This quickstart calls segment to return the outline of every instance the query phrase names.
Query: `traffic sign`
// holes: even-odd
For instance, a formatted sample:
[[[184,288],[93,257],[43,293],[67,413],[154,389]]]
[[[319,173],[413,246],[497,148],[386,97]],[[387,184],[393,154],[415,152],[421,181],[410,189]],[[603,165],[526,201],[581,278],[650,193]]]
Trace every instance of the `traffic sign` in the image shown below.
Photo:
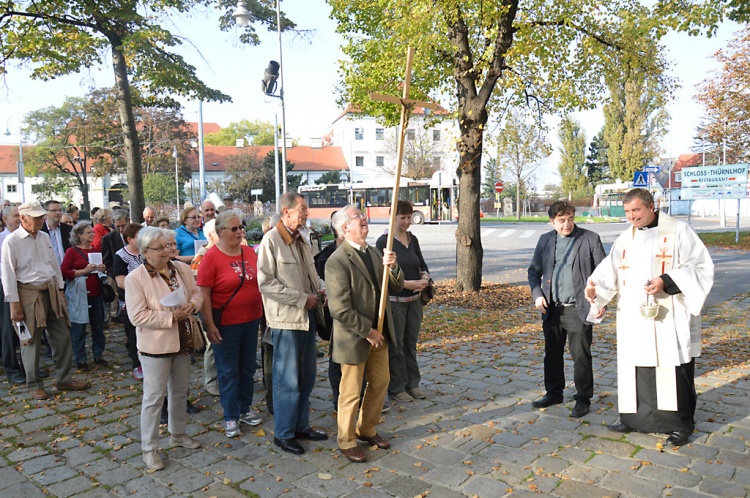
[[[657,173],[660,171],[660,167],[656,165],[648,165],[649,166],[645,166],[643,169],[644,172],[653,173]]]
[[[648,188],[648,173],[644,171],[639,171],[634,173],[633,187],[638,188]]]
[[[495,184],[495,192],[500,193],[503,191],[503,184],[501,181],[497,181]]]
[[[748,164],[743,163],[739,164],[682,168],[682,187],[722,186],[735,184],[746,185],[748,180]]]

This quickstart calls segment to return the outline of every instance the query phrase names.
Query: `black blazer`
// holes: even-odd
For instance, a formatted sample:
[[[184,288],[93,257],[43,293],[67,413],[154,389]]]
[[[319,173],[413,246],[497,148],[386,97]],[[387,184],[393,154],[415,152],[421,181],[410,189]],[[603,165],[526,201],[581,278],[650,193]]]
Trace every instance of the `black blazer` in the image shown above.
[[[576,225],[573,235],[574,239],[572,268],[574,289],[576,300],[576,306],[579,316],[584,323],[589,324],[586,319],[590,310],[590,303],[586,300],[584,292],[588,279],[596,267],[606,256],[600,237],[597,233],[584,229]],[[534,302],[541,295],[547,300],[548,307],[554,305],[551,301],[551,280],[554,268],[557,231],[553,230],[542,235],[537,243],[531,264],[528,270],[528,280]],[[543,314],[543,320],[547,320],[548,314]]]
[[[124,247],[123,238],[118,230],[114,229],[102,238],[101,246],[103,262],[107,269],[108,275],[113,275],[113,268],[114,256],[116,252]]]
[[[67,252],[67,251],[71,246],[70,237],[72,230],[71,226],[60,222],[59,228],[62,239],[63,249],[63,253]],[[48,228],[46,219],[41,230],[48,234],[49,234],[49,228]]]

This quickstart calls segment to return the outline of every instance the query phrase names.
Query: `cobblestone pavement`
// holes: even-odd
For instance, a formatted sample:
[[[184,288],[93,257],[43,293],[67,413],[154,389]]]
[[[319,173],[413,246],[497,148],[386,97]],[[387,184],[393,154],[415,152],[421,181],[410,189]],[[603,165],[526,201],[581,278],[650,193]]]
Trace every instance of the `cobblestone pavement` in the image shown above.
[[[606,424],[617,420],[615,366],[611,327],[603,327],[593,347],[596,387],[591,413],[580,420],[571,418],[573,387],[568,384],[565,403],[542,411],[531,408],[530,401],[543,394],[541,349],[483,337],[470,338],[459,347],[445,348],[436,343],[424,345],[420,352],[424,385],[432,394],[429,399],[394,406],[385,416],[379,432],[392,439],[392,450],[365,450],[369,460],[367,464],[352,464],[335,450],[335,426],[326,374],[327,360],[321,358],[312,403],[312,424],[329,432],[331,440],[321,443],[302,443],[308,450],[301,458],[282,453],[273,445],[272,419],[234,439],[224,437],[219,400],[203,392],[201,358],[192,367],[191,397],[202,410],[189,418],[188,433],[203,443],[201,449],[170,448],[165,426],[161,446],[167,468],[154,473],[144,472],[139,441],[140,384],[131,377],[121,329],[110,330],[106,356],[112,366],[76,376],[94,382],[88,393],[65,392],[42,402],[31,401],[25,389],[0,382],[0,496],[14,498],[127,496],[142,497],[190,496],[201,497],[267,496],[446,497],[473,496],[488,497],[540,495],[567,497],[632,496],[656,497],[747,496],[750,489],[750,393],[748,357],[737,361],[737,347],[747,342],[746,322],[750,300],[747,294],[711,308],[703,315],[707,339],[703,357],[699,360],[697,430],[690,444],[674,451],[665,442],[665,436],[634,433],[622,435],[607,431]],[[256,397],[264,414],[262,384],[256,381]],[[566,375],[572,379],[572,365],[568,358]]]

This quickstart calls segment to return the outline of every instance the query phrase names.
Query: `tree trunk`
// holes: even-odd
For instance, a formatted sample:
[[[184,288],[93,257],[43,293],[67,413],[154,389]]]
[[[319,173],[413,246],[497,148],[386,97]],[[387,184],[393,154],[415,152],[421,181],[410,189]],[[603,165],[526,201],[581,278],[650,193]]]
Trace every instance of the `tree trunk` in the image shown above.
[[[516,198],[516,219],[520,221],[521,217],[521,180],[522,182],[520,175],[518,175],[516,181],[517,181]]]
[[[128,78],[126,61],[121,49],[121,44],[111,40],[116,87],[116,93],[123,137],[126,161],[131,220],[137,223],[143,222],[142,215],[145,206],[145,202],[143,190],[142,163],[139,139],[137,133]]]
[[[481,186],[481,163],[483,140],[483,131],[487,115],[485,110],[476,114],[469,111],[469,115],[474,114],[478,119],[471,121],[467,119],[462,121],[466,124],[461,127],[461,137],[459,144],[460,163],[457,172],[459,179],[459,212],[458,227],[455,234],[456,240],[456,254],[457,270],[456,287],[458,291],[480,291],[482,275],[483,248],[481,243],[479,209]]]

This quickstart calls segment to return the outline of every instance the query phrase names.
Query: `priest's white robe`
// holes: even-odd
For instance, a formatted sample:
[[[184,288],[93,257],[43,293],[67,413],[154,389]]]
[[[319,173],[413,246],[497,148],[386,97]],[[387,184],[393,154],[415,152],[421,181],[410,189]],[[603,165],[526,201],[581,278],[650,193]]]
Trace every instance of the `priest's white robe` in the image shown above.
[[[678,407],[675,366],[687,364],[701,353],[701,334],[700,311],[713,284],[713,263],[707,249],[694,231],[685,223],[660,213],[657,227],[644,229],[628,228],[615,242],[607,258],[599,264],[589,279],[596,285],[597,299],[596,307],[600,308],[617,296],[617,340],[618,406],[620,413],[637,413],[636,367],[655,367],[658,410],[677,411]],[[653,319],[644,318],[639,311],[647,296],[644,289],[646,281],[667,274],[679,288],[680,293],[672,295],[661,292],[654,297],[659,305],[658,315]]]

